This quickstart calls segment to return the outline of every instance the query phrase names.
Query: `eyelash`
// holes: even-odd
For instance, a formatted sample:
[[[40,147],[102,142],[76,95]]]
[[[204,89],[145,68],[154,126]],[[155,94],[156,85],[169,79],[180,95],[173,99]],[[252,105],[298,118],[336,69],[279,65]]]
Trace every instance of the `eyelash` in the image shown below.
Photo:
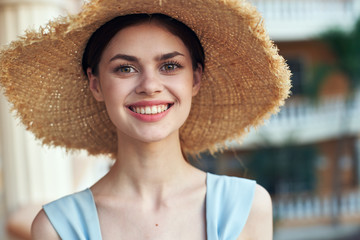
[[[172,60],[173,61],[169,61],[162,64],[160,68],[161,69],[166,72],[170,72],[175,71],[182,68],[182,66],[179,62]],[[131,64],[125,63],[126,64],[121,64],[114,69],[114,72],[128,73],[132,73],[130,72],[126,72],[120,71],[126,68],[129,68],[135,71],[138,71],[136,67]],[[169,70],[165,69],[166,66],[168,66],[173,64],[174,68]]]

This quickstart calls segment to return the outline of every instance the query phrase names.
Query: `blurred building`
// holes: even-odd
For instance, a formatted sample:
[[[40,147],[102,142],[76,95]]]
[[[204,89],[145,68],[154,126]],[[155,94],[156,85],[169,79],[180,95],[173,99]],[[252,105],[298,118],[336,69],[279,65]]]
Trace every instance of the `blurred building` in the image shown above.
[[[263,15],[268,32],[287,61],[292,72],[292,95],[278,115],[274,116],[262,127],[256,130],[252,129],[241,145],[234,142],[229,143],[230,149],[214,157],[203,155],[206,163],[201,165],[205,169],[218,173],[243,176],[255,179],[272,194],[274,207],[275,239],[291,240],[322,239],[359,239],[350,237],[358,231],[360,224],[360,107],[360,89],[353,88],[346,73],[334,70],[331,74],[321,74],[321,66],[333,63],[338,60],[330,47],[320,38],[321,34],[333,29],[340,29],[345,32],[350,32],[360,16],[360,1],[356,0],[251,0]],[[360,87],[360,75],[358,79]]]

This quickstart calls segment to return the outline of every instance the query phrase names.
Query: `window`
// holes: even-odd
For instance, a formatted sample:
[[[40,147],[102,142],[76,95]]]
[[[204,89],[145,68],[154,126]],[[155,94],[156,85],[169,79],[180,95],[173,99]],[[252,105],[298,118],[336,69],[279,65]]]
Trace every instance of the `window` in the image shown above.
[[[292,73],[292,78],[291,76],[292,83],[292,87],[291,89],[292,95],[300,95],[304,94],[304,69],[304,65],[300,58],[289,58],[288,60],[287,58],[287,63],[289,66],[290,70]]]

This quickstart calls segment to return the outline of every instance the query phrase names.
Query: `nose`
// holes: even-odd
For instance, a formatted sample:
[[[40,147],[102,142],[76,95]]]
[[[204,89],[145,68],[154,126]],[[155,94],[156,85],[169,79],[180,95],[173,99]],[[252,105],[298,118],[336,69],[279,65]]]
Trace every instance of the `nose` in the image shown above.
[[[154,94],[162,92],[164,87],[161,81],[158,76],[154,73],[150,72],[143,72],[140,79],[139,83],[134,91],[138,94],[154,95]]]

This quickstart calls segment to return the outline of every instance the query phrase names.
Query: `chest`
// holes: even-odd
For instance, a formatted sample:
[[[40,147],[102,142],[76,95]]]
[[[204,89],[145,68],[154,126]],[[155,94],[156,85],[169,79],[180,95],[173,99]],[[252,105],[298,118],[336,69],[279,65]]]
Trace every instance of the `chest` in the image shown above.
[[[206,218],[205,199],[185,206],[172,205],[170,206],[161,206],[155,210],[151,210],[145,209],[134,204],[127,204],[125,207],[124,204],[116,205],[110,204],[102,205],[101,203],[97,204],[100,227],[103,240],[112,239],[149,239],[166,240],[170,239],[177,240],[186,240],[191,239],[198,240],[202,240],[206,239]]]

